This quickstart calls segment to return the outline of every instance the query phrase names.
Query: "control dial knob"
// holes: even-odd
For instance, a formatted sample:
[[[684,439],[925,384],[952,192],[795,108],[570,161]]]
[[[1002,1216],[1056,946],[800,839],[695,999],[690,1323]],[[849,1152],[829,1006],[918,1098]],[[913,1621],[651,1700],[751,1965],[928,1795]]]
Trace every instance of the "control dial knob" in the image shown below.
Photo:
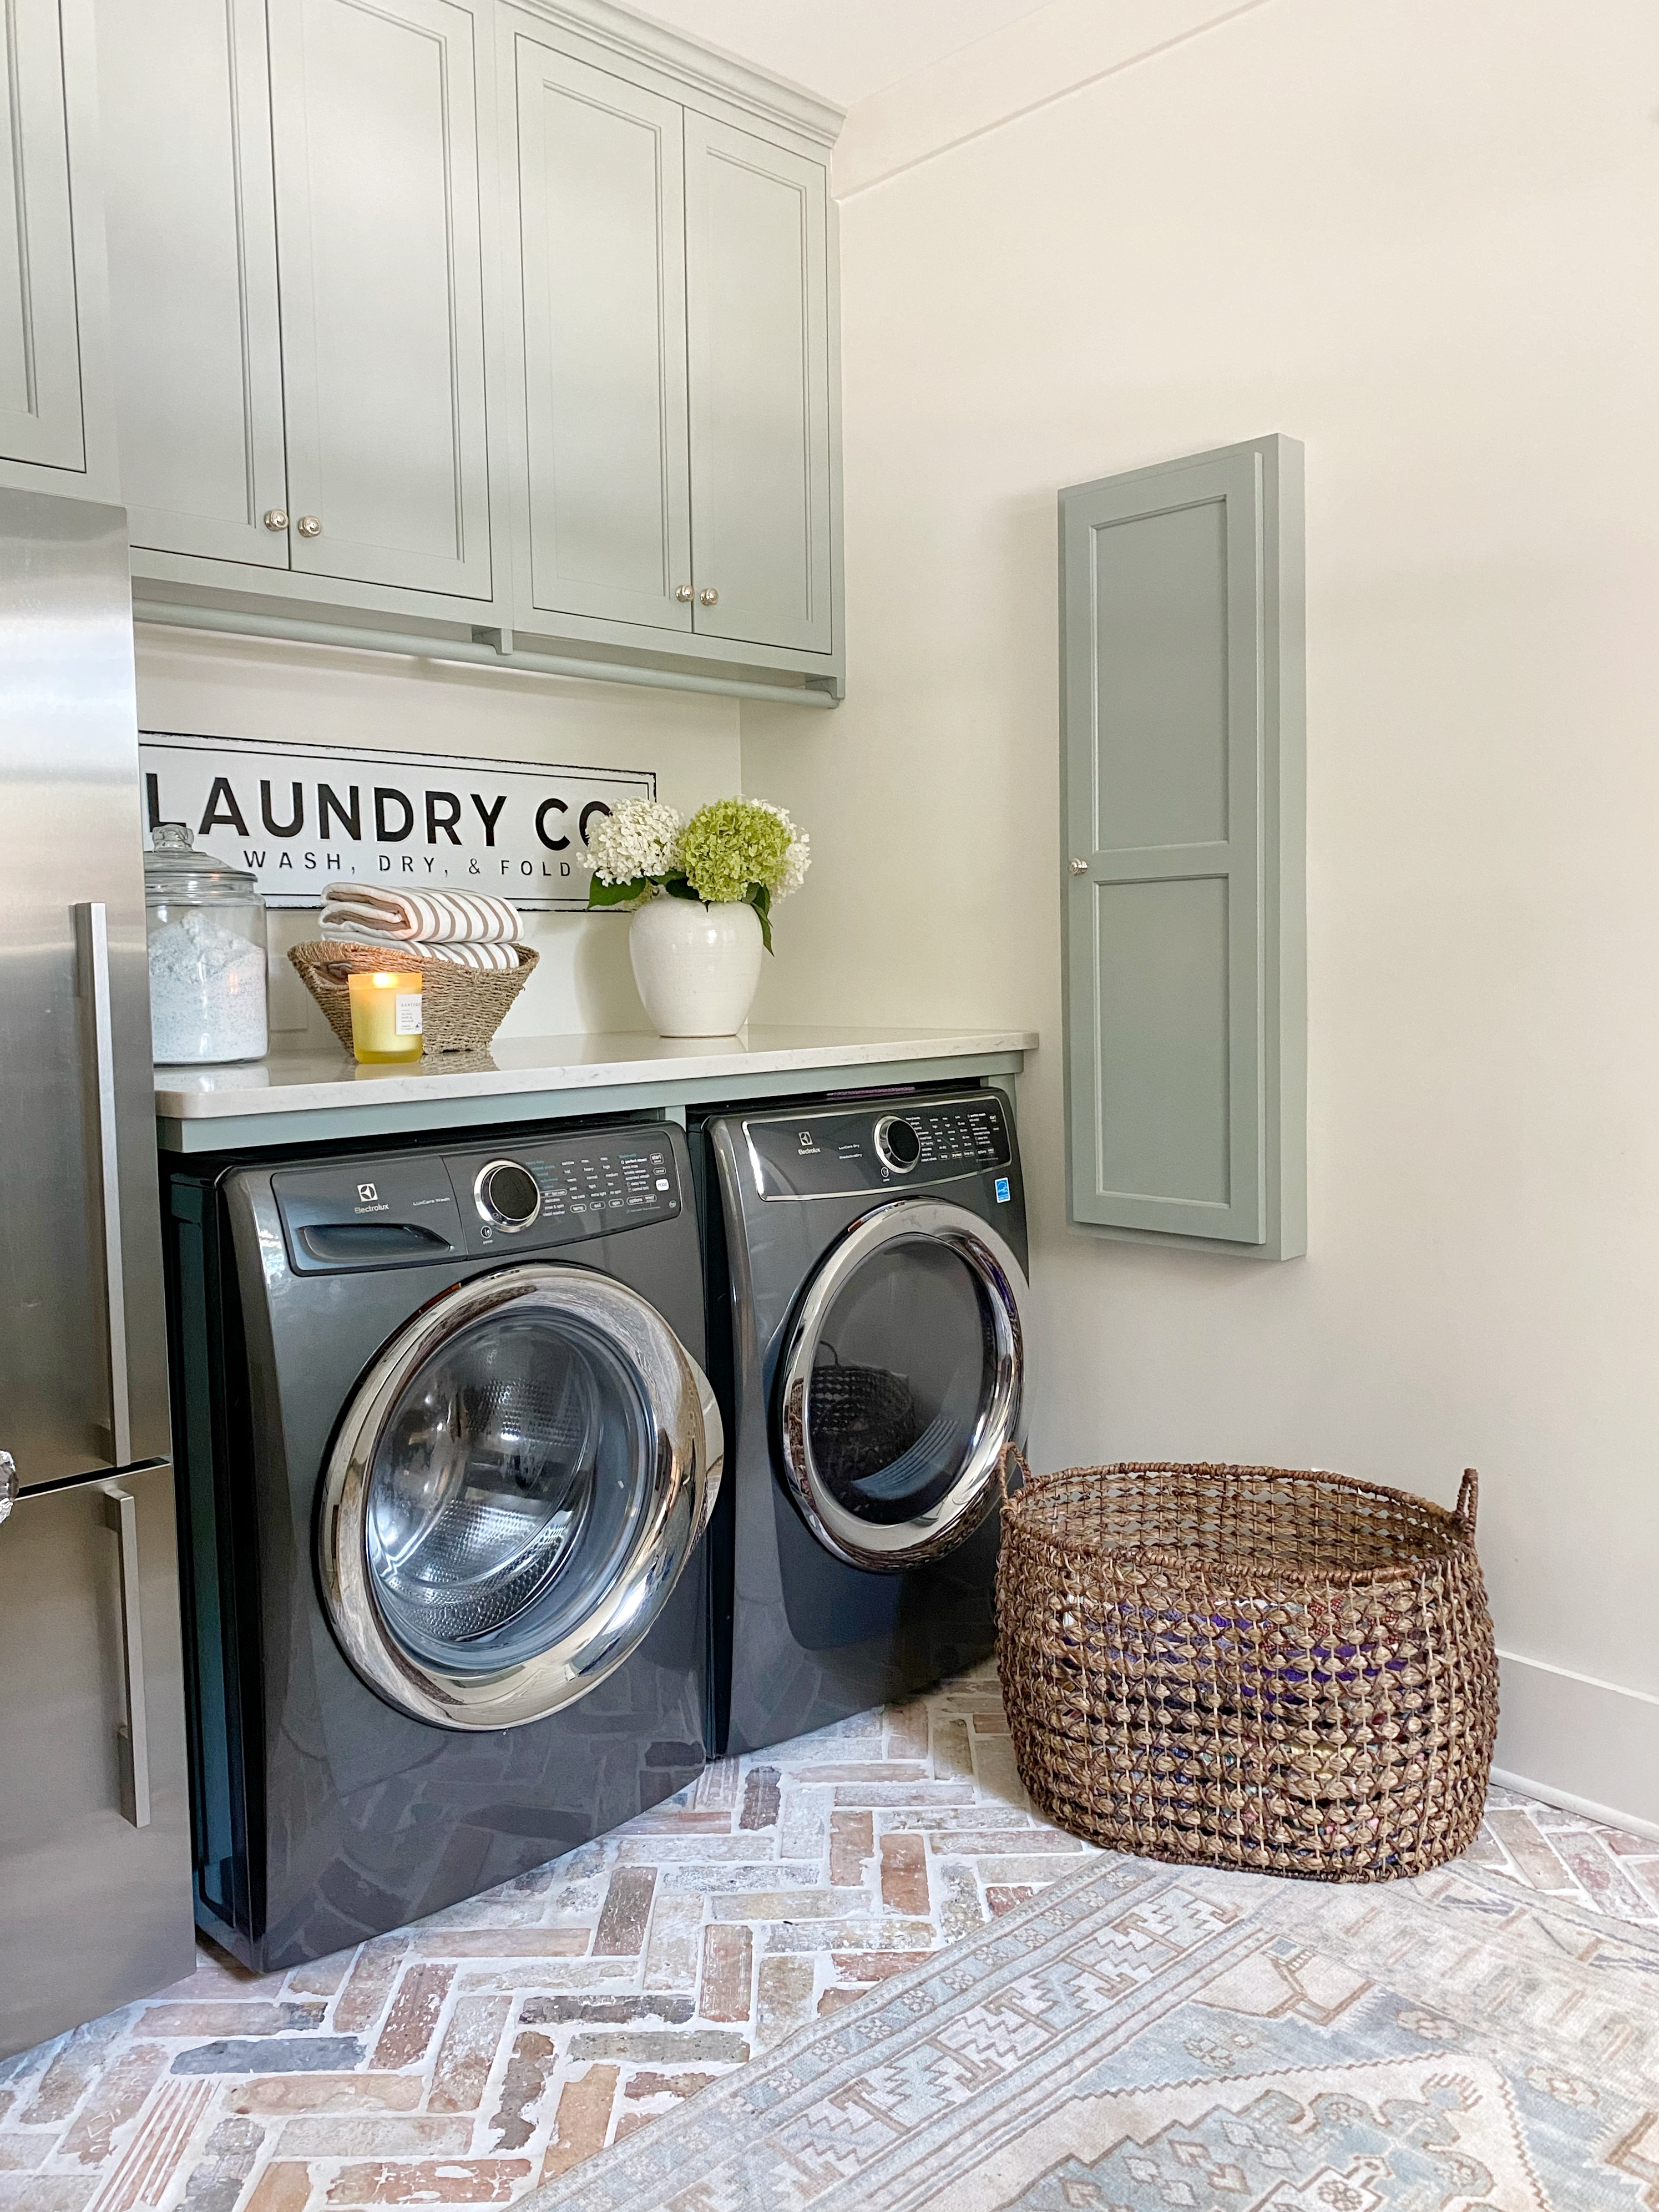
[[[475,1200],[481,1217],[493,1224],[514,1232],[530,1227],[540,1213],[542,1199],[540,1188],[532,1175],[517,1162],[495,1160],[483,1166],[475,1180]]]
[[[874,1134],[874,1145],[878,1158],[892,1173],[908,1174],[920,1160],[921,1148],[920,1138],[913,1124],[898,1117],[888,1116],[877,1122]]]

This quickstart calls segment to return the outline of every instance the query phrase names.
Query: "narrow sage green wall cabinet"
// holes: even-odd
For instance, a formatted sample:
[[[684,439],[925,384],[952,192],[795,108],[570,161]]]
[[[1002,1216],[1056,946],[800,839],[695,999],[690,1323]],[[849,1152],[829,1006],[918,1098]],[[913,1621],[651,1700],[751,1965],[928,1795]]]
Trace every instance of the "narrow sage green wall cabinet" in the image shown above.
[[[1066,489],[1060,501],[1069,1206],[1073,1224],[1124,1238],[1283,1260],[1305,1251],[1304,712],[1303,455],[1296,441],[1273,436]]]
[[[122,477],[144,599],[275,620],[311,636],[318,623],[719,677],[793,678],[839,691],[835,249],[825,167],[839,113],[598,0],[96,0]]]
[[[115,453],[108,396],[105,258],[98,162],[93,24],[89,0],[0,0],[0,485],[106,499],[116,496]]]

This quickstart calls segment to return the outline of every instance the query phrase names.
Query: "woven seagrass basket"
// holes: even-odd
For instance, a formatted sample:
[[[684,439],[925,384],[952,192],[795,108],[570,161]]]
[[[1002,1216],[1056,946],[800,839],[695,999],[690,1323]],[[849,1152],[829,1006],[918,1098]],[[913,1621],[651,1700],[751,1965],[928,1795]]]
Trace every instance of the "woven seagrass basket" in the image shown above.
[[[1436,1868],[1471,1845],[1482,1814],[1496,1732],[1498,1679],[1492,1632],[1474,1540],[1479,1480],[1468,1470],[1455,1510],[1336,1474],[1244,1467],[1127,1463],[1033,1476],[1012,1445],[1000,1464],[1004,1507],[996,1595],[999,1671],[1019,1772],[1035,1806],[1059,1826],[1102,1845],[1159,1859],[1345,1881],[1387,1881]]]
[[[424,1054],[428,1055],[479,1051],[488,1046],[538,963],[538,955],[522,944],[514,947],[519,963],[516,970],[478,971],[417,956],[403,949],[361,945],[336,939],[304,943],[289,950],[289,958],[347,1052],[353,1045],[348,976],[352,972],[420,973],[422,979]]]
[[[814,1457],[829,1485],[838,1497],[855,1483],[876,1474],[898,1459],[915,1438],[916,1421],[913,1394],[904,1376],[884,1369],[833,1361],[814,1366],[810,1395],[810,1422]]]

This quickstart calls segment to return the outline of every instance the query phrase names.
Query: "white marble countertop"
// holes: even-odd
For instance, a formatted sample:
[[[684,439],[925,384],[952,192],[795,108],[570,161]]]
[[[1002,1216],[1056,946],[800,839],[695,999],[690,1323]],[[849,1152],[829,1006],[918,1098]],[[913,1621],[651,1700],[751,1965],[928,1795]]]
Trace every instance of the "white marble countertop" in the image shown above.
[[[595,1100],[597,1109],[639,1103],[640,1092],[706,1097],[725,1085],[739,1096],[752,1082],[758,1090],[812,1089],[815,1079],[865,1068],[914,1081],[933,1064],[958,1061],[1017,1066],[1038,1042],[1033,1031],[753,1025],[738,1038],[665,1039],[641,1031],[498,1039],[489,1051],[404,1064],[357,1065],[342,1050],[273,1054],[263,1062],[202,1067],[158,1066],[155,1100],[164,1140],[199,1150],[223,1138],[246,1143],[263,1121],[272,1137],[298,1133],[296,1123],[328,1121],[331,1136],[343,1111],[372,1126],[436,1126],[440,1117],[475,1120],[498,1100],[506,1116],[552,1094],[627,1092],[629,1097]]]

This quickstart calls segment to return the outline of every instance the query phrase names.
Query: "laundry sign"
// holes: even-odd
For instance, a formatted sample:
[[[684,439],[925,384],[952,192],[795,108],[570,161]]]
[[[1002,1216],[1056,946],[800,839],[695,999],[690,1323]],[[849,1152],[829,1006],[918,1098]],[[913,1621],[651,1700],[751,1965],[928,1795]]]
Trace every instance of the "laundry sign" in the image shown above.
[[[648,771],[601,769],[144,732],[139,743],[149,823],[183,821],[198,848],[255,878],[259,892],[274,906],[319,906],[330,883],[360,881],[398,888],[452,888],[488,891],[529,911],[586,908],[590,878],[579,861],[591,823],[629,799],[656,797],[656,776]]]

